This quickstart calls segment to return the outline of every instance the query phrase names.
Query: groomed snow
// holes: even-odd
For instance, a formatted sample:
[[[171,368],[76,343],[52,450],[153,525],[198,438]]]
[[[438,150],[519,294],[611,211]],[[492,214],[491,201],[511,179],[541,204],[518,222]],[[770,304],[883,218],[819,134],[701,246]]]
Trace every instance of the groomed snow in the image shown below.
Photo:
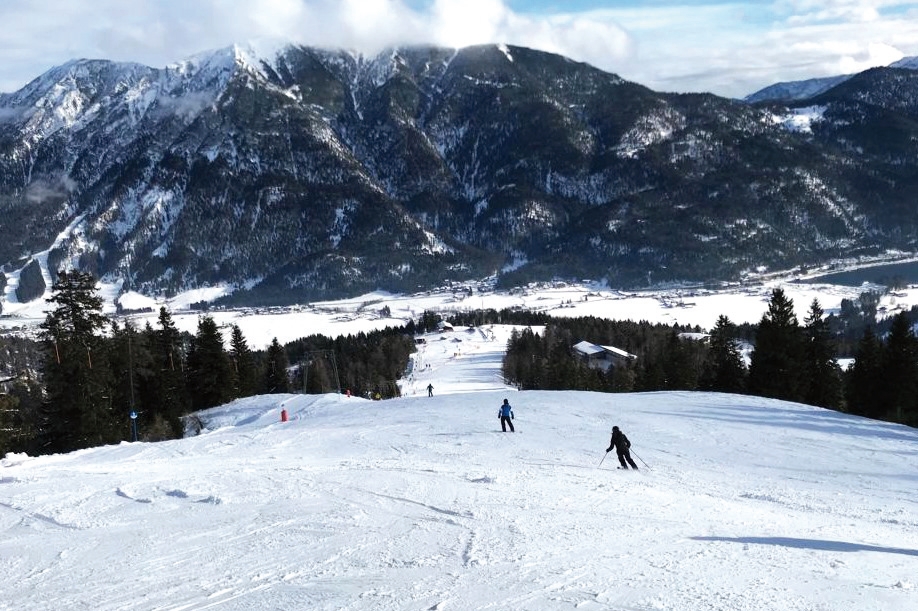
[[[248,398],[201,414],[205,429],[198,436],[162,443],[129,443],[46,457],[11,455],[0,461],[0,610],[45,611],[50,609],[135,610],[450,610],[592,609],[658,611],[910,611],[916,608],[918,564],[918,431],[801,405],[744,396],[698,393],[601,394],[577,392],[516,392],[501,386],[495,366],[509,330],[502,326],[428,336],[408,397],[378,402],[340,395],[274,395]],[[620,425],[632,441],[641,471],[617,471],[615,454],[604,455],[612,424]],[[496,409],[505,396],[513,406],[518,433],[500,433]]]

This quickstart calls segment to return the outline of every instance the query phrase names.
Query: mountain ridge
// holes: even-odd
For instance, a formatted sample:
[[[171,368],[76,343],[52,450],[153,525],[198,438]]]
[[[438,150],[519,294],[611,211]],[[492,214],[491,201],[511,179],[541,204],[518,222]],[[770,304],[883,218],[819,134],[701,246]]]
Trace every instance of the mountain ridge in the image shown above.
[[[659,282],[731,281],[755,269],[809,265],[840,255],[914,249],[918,230],[898,203],[891,215],[883,201],[902,198],[899,158],[910,153],[907,129],[896,141],[895,160],[886,152],[864,161],[845,149],[869,138],[868,127],[836,131],[827,111],[807,134],[787,130],[776,117],[793,109],[749,104],[706,94],[663,94],[565,57],[518,47],[495,45],[450,49],[422,46],[389,49],[373,56],[287,44],[265,53],[237,44],[158,69],[103,60],[75,60],[41,75],[18,92],[0,95],[0,241],[0,263],[10,276],[59,239],[48,255],[48,272],[72,265],[152,294],[223,283],[239,287],[231,302],[284,303],[383,289],[403,291],[495,275],[506,286],[555,277],[605,278],[612,286],[630,287]],[[869,121],[910,122],[913,110],[882,94],[888,115],[868,117]],[[866,188],[852,164],[887,183],[881,190]],[[851,90],[849,99],[827,101],[838,108],[866,97]],[[870,88],[914,87],[876,78]],[[69,235],[60,232],[81,216]]]
[[[824,77],[820,77],[795,81],[788,81],[775,83],[743,97],[743,100],[749,103],[772,102],[778,102],[791,103],[809,99],[821,94],[855,76],[855,74],[845,74]],[[903,58],[885,67],[892,68],[899,68],[913,70],[918,70],[918,56]]]

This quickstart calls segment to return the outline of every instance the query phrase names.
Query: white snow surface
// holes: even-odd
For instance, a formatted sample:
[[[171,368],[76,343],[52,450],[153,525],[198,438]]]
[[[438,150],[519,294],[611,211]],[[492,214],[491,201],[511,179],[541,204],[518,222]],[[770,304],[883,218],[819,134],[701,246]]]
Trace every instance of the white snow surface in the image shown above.
[[[812,133],[812,124],[819,121],[822,121],[826,110],[826,106],[812,106],[808,107],[792,109],[788,115],[775,117],[776,122],[783,124],[788,131],[806,133]]]
[[[0,463],[0,611],[45,611],[49,609],[136,610],[416,610],[867,611],[913,611],[918,601],[918,431],[798,404],[727,394],[691,393],[604,394],[579,392],[516,392],[501,384],[498,367],[509,328],[487,327],[426,336],[404,398],[376,402],[342,395],[268,395],[244,399],[199,414],[205,427],[198,436],[160,443],[128,443],[51,456],[7,455]],[[617,470],[615,453],[605,454],[613,423],[629,435],[640,471]],[[496,411],[504,397],[512,403],[517,433],[501,433]]]

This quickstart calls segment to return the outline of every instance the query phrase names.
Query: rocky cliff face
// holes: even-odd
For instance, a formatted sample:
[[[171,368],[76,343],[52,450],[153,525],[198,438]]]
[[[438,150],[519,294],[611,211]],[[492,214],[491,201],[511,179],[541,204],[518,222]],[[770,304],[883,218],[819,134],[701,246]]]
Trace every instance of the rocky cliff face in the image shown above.
[[[235,46],[161,69],[82,59],[54,69],[15,93],[0,96],[0,263],[9,274],[46,251],[49,270],[72,264],[109,278],[131,276],[131,286],[149,292],[176,291],[214,283],[235,284],[237,302],[277,303],[337,296],[379,288],[407,290],[498,273],[507,284],[558,276],[607,278],[612,285],[631,286],[660,281],[727,280],[760,266],[785,268],[890,248],[914,250],[917,231],[912,195],[916,181],[916,71],[889,68],[858,75],[794,108],[752,105],[707,95],[663,94],[559,56],[513,47],[393,49],[376,57],[291,46],[263,55]]]

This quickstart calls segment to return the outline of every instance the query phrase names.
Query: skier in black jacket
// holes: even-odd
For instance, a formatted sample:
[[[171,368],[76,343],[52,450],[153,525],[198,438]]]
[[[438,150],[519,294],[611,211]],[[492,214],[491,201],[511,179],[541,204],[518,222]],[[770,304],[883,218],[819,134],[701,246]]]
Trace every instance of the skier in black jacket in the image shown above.
[[[615,447],[622,469],[628,469],[629,464],[634,470],[638,469],[637,465],[630,456],[630,451],[631,443],[618,426],[613,426],[611,439],[609,448],[605,451],[608,453]]]

